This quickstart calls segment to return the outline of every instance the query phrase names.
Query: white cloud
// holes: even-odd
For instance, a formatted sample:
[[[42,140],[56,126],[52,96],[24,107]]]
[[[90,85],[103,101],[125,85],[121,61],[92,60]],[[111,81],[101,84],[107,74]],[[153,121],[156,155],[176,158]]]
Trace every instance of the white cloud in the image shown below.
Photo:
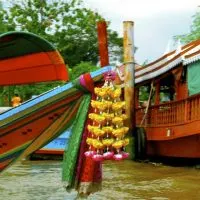
[[[113,15],[113,17],[116,15],[126,18],[132,17],[136,18],[145,17],[156,14],[164,12],[175,11],[180,12],[192,9],[200,4],[199,0],[191,0],[187,1],[181,0],[169,0],[165,1],[159,0],[84,0],[85,4],[103,14],[108,15]]]
[[[135,44],[139,48],[136,54],[136,58],[139,63],[143,62],[147,59],[151,61],[160,57],[165,51],[168,41],[176,35],[188,33],[192,22],[192,15],[194,15],[198,8],[200,4],[199,0],[169,0],[165,1],[159,0],[84,0],[85,5],[90,8],[99,12],[106,20],[111,21],[110,29],[116,30],[122,37],[123,31],[123,24],[122,22],[126,20],[135,22],[134,31]]]

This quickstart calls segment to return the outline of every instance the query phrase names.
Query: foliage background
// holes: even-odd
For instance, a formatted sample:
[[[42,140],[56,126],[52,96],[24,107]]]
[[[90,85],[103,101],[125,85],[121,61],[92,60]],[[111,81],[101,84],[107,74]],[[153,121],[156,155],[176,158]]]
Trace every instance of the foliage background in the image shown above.
[[[70,78],[74,79],[83,73],[98,69],[97,65],[99,60],[98,53],[98,46],[96,25],[98,21],[105,20],[101,15],[94,11],[83,6],[83,2],[79,0],[20,0],[18,1],[13,1],[2,4],[0,1],[0,34],[9,31],[26,31],[34,33],[49,41],[56,47],[63,57],[67,67],[70,72]],[[54,83],[44,83],[21,86],[9,86],[0,87],[0,104],[3,105],[8,106],[10,101],[11,96],[17,93],[21,96],[24,101],[30,99],[32,95],[38,95],[50,89],[63,84],[62,82],[56,82]],[[109,29],[109,22],[107,22],[109,47],[110,56],[117,58],[118,60],[122,60],[122,38],[120,38],[116,32]]]

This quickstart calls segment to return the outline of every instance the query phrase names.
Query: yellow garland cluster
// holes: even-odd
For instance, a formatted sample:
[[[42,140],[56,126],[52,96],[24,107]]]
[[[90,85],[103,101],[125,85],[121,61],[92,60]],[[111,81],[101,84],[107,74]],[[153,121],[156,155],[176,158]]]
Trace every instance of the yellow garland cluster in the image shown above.
[[[89,118],[93,121],[93,125],[88,125],[88,130],[92,136],[89,138],[87,138],[87,145],[91,146],[97,150],[97,151],[101,150],[105,148],[108,150],[108,148],[113,148],[118,150],[125,146],[129,144],[129,139],[124,138],[130,128],[124,126],[124,121],[127,117],[123,112],[125,108],[125,102],[120,100],[121,92],[121,88],[115,87],[111,84],[100,88],[96,87],[94,91],[97,96],[97,99],[91,101],[91,105],[94,109],[95,112],[89,114]]]

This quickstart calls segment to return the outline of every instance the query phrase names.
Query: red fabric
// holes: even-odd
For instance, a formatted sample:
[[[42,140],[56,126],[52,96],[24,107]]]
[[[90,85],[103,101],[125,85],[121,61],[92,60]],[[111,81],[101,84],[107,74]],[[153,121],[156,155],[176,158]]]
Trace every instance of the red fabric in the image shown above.
[[[82,138],[80,146],[79,153],[78,162],[76,170],[76,181],[79,182],[80,182],[80,179],[83,167],[83,162],[85,158],[85,157],[84,153],[88,150],[88,146],[86,142],[86,140],[88,136],[88,131],[87,127],[91,120],[88,117],[87,120],[85,124],[84,131],[82,135]],[[91,109],[90,107],[88,114],[89,112],[90,114]]]
[[[89,92],[90,91],[92,94],[94,91],[94,82],[90,74],[91,73],[87,73],[82,76],[84,76],[84,80],[86,85],[85,86]]]
[[[85,156],[84,154],[87,150],[88,152],[88,146],[86,142],[86,140],[89,134],[87,127],[88,125],[92,123],[90,119],[88,117],[86,122],[84,132],[82,138],[79,154],[79,156],[76,174],[76,178],[77,184],[78,182],[77,188],[80,187],[82,182],[87,183],[91,183],[91,186],[93,183],[97,183],[101,184],[102,178],[102,163],[100,162],[96,162],[91,158]],[[96,97],[93,92],[92,97],[92,99],[96,99]],[[92,112],[93,112],[93,110],[90,106],[89,112],[88,114]],[[88,193],[90,193],[91,188],[92,187],[88,186]]]
[[[83,164],[83,168],[80,179],[80,182],[84,182],[99,183],[102,181],[102,164],[101,162],[97,162],[93,161],[93,159],[89,157],[85,157]]]

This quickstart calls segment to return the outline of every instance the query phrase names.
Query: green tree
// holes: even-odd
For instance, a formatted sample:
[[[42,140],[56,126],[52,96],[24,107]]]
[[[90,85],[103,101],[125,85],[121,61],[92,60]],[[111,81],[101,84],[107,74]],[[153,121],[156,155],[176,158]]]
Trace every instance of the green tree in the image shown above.
[[[1,15],[2,18],[9,28],[10,31],[11,29],[15,30],[19,30],[32,32],[46,39],[55,45],[61,53],[64,58],[65,62],[71,67],[75,66],[82,61],[91,62],[94,64],[96,64],[98,60],[98,46],[96,25],[97,21],[104,20],[102,16],[88,8],[84,8],[81,0],[53,0],[49,1],[45,0],[27,0],[25,1],[13,1],[9,9],[4,11]],[[122,38],[120,38],[116,32],[110,30],[108,31],[109,37],[109,49],[112,55],[120,57],[122,50]]]
[[[98,61],[98,52],[97,29],[96,27],[97,21],[104,20],[99,14],[87,8],[84,8],[81,0],[28,0],[22,1],[12,1],[6,9],[0,7],[0,32],[3,33],[3,32],[16,30],[21,31],[27,31],[32,32],[46,39],[56,46],[61,53],[65,61],[72,69],[70,74],[72,79],[77,78],[80,74],[98,69],[95,66]],[[23,86],[5,87],[1,88],[1,94],[12,96],[16,91],[25,100],[29,99],[33,95],[38,95],[63,83],[58,82],[54,83],[44,83],[27,85]],[[119,37],[117,33],[108,28],[109,48],[110,54],[119,60],[122,55],[122,38]]]
[[[193,21],[191,26],[191,30],[190,33],[182,35],[175,36],[176,41],[178,39],[179,39],[184,43],[188,43],[195,40],[200,39],[200,11],[197,11],[195,15],[193,17]]]
[[[7,31],[7,27],[3,19],[4,13],[5,12],[3,8],[2,2],[0,2],[0,34],[1,34]]]
[[[94,71],[100,69],[100,67],[98,67],[89,62],[81,62],[81,63],[77,65],[71,69],[69,71],[70,79],[73,80],[79,77],[80,75],[85,73]]]

